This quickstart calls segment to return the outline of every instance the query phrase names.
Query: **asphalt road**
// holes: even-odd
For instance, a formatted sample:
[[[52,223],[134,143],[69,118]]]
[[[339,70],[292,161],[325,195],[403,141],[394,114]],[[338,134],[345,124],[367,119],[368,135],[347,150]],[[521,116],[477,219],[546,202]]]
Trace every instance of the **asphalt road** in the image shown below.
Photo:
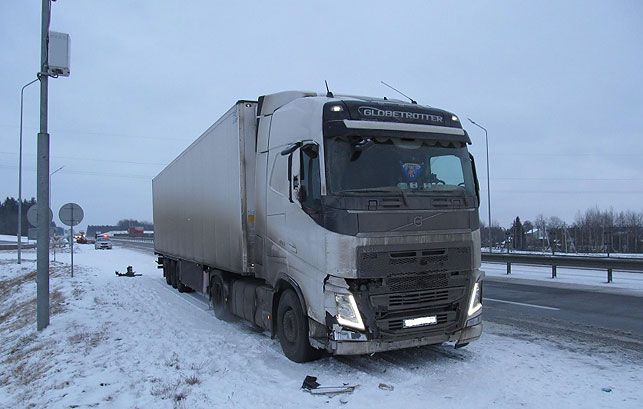
[[[484,286],[484,320],[511,326],[522,330],[556,339],[563,339],[577,343],[596,344],[604,346],[615,345],[636,350],[643,350],[643,297],[583,290],[553,288],[548,286],[532,285],[486,280]]]
[[[616,347],[638,352],[643,351],[643,297],[608,293],[584,289],[554,288],[544,285],[494,281],[491,277],[485,281],[483,294],[484,300],[483,320],[497,324],[494,328],[494,332],[503,335],[560,342],[562,348],[571,345],[591,351],[610,351]],[[153,242],[142,242],[114,240],[114,244],[125,246],[147,252],[152,252]]]

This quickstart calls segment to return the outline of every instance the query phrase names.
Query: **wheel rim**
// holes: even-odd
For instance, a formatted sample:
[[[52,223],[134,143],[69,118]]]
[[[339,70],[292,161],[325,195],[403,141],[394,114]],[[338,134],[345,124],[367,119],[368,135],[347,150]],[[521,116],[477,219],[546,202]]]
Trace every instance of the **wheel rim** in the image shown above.
[[[296,342],[297,334],[297,329],[295,313],[291,308],[284,312],[282,319],[282,325],[284,338],[285,338],[287,342],[292,343]]]

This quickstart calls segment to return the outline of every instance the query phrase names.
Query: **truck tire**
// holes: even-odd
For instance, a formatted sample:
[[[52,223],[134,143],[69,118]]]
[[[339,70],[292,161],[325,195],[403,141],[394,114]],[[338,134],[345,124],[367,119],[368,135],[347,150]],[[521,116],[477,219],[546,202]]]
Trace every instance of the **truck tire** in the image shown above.
[[[171,274],[171,284],[174,289],[178,288],[178,272],[176,268],[173,268]]]
[[[210,298],[213,309],[215,315],[219,320],[226,321],[230,321],[233,319],[233,315],[230,311],[225,299],[223,279],[218,275],[213,275],[211,279],[210,292]]]
[[[163,270],[166,282],[169,285],[171,285],[171,273],[173,269],[172,266],[173,263],[170,261],[166,261],[163,266]]]
[[[317,359],[321,356],[321,351],[311,347],[308,336],[309,334],[308,319],[305,315],[298,297],[292,289],[286,289],[280,297],[277,313],[277,332],[284,354],[291,360],[299,363],[311,361]]]
[[[190,288],[183,284],[179,278],[177,288],[179,293],[183,293],[191,291],[190,290]]]

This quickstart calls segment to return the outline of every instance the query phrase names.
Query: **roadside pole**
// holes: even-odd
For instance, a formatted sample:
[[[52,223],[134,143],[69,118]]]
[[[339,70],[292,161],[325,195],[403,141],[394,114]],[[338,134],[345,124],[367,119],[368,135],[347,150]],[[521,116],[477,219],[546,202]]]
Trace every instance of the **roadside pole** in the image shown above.
[[[83,220],[84,216],[84,211],[78,204],[74,203],[68,203],[63,205],[59,211],[59,218],[63,224],[71,227],[70,234],[71,265],[71,277],[75,276],[74,275],[74,245],[73,247],[74,239],[74,231],[73,227],[78,224]]]
[[[50,143],[47,124],[48,102],[48,34],[50,19],[50,0],[42,0],[41,50],[41,64],[39,76],[40,82],[40,130],[38,134],[37,153],[37,205],[38,219],[42,221],[39,225],[37,231],[37,327],[39,331],[45,329],[49,324],[49,224],[43,221],[48,220],[49,206],[49,147]]]

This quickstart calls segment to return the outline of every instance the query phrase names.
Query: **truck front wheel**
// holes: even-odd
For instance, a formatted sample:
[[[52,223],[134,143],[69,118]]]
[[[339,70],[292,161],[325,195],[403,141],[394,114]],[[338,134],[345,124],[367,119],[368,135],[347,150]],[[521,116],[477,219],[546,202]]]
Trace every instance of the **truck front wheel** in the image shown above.
[[[279,301],[277,316],[277,329],[278,335],[284,354],[291,360],[295,362],[306,362],[314,360],[321,356],[320,351],[311,347],[309,342],[308,335],[309,331],[307,318],[304,314],[301,304],[294,290],[288,289],[282,295]]]

